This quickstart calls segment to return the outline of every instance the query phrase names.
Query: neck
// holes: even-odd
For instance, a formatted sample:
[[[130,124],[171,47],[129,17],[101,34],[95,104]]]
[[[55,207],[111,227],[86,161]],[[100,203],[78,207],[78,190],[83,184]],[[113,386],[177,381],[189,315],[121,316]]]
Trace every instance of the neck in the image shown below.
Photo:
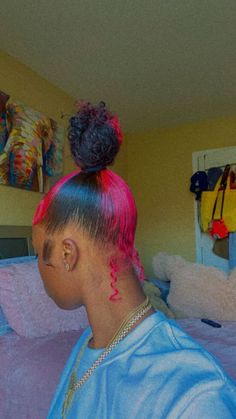
[[[99,290],[93,291],[92,295],[90,294],[85,303],[86,308],[90,325],[92,329],[93,337],[88,345],[92,348],[103,348],[108,345],[124,320],[132,311],[145,301],[145,296],[137,278],[132,274],[127,277],[118,279],[119,293],[121,300],[113,302],[109,300],[108,292],[110,292],[110,285],[107,291],[107,285],[105,291],[103,286]],[[150,314],[154,310],[150,310],[132,327],[134,327]]]

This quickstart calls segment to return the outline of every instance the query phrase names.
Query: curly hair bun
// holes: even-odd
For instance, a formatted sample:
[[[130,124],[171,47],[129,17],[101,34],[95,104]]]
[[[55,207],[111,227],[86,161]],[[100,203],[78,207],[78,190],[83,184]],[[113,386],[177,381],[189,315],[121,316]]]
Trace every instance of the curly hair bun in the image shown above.
[[[107,110],[104,102],[100,102],[98,105],[94,106],[87,102],[77,103],[78,109],[75,115],[70,118],[69,124],[68,137],[70,144],[71,152],[76,164],[83,170],[92,171],[100,170],[112,164],[119,149],[122,142],[122,135],[118,118],[114,116]]]

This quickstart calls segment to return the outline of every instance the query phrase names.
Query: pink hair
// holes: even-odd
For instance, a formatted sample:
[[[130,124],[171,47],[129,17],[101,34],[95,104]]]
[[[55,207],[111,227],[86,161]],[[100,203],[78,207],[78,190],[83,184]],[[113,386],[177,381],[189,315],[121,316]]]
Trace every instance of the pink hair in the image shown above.
[[[120,124],[118,117],[115,116],[109,121],[110,127],[111,125],[114,130],[118,140],[120,146],[122,143],[123,137],[121,129]]]
[[[135,202],[132,194],[128,186],[123,179],[113,172],[107,170],[101,172],[101,176],[103,189],[103,197],[102,204],[104,212],[107,216],[111,210],[116,214],[120,214],[119,218],[113,218],[113,222],[111,226],[111,231],[113,232],[117,230],[119,231],[117,242],[118,247],[126,257],[127,257],[131,260],[140,281],[144,281],[144,270],[137,251],[134,247],[134,242],[137,220],[137,212]],[[110,300],[115,301],[120,300],[116,286],[118,268],[115,260],[113,258],[110,262],[111,272],[111,288],[114,290],[110,297]]]
[[[40,202],[37,207],[32,222],[33,225],[36,225],[41,222],[44,217],[46,216],[48,209],[54,198],[58,193],[63,185],[70,179],[72,178],[82,170],[78,169],[77,170],[70,173],[61,178],[49,191]]]

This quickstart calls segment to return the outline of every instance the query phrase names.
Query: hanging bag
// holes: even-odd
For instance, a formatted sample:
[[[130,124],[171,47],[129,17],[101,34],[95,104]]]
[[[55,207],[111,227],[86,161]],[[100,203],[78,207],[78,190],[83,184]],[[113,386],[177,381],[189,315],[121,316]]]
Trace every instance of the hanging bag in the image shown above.
[[[220,183],[220,186],[217,192],[217,194],[213,208],[212,217],[210,218],[212,218],[208,225],[208,232],[213,239],[223,239],[227,237],[229,232],[225,224],[223,217],[224,200],[225,196],[225,192],[227,184],[227,180],[229,173],[230,169],[230,165],[227,165],[224,170]],[[219,218],[215,218],[215,214],[217,206],[218,200],[219,197],[220,199],[220,216]],[[222,191],[221,197],[220,195],[220,191]]]
[[[211,229],[211,224],[213,221],[217,221],[219,227],[224,224],[228,231],[228,232],[232,232],[236,231],[236,189],[230,189],[230,165],[226,165],[222,177],[218,181],[214,190],[215,191],[206,191],[202,192],[200,208],[201,227],[203,232],[209,232],[209,226]]]

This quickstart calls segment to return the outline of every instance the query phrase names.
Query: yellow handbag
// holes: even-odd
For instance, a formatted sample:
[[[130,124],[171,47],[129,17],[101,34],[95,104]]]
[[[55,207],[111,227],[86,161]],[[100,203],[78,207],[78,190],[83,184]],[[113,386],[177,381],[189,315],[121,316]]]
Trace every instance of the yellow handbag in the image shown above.
[[[227,165],[222,176],[218,181],[215,187],[214,191],[206,191],[202,192],[201,198],[200,209],[200,219],[201,227],[203,232],[208,232],[209,224],[214,220],[218,220],[223,219],[224,223],[230,233],[236,231],[236,189],[230,189],[230,167],[231,166]]]

